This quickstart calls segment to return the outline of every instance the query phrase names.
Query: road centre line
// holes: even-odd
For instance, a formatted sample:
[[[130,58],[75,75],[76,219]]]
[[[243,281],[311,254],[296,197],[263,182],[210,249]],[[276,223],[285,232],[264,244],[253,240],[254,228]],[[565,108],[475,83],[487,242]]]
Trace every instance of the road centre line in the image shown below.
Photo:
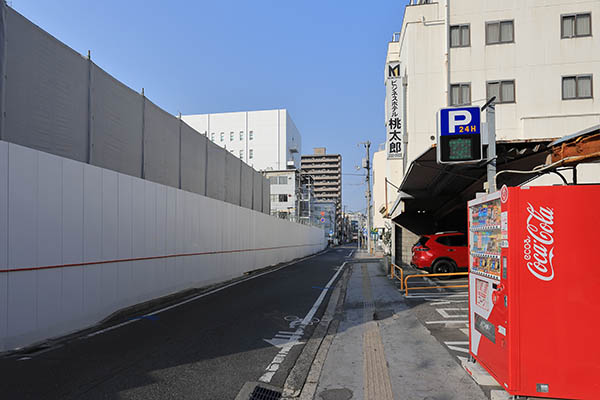
[[[153,316],[191,302],[218,292],[242,283],[277,271],[283,268],[314,257],[323,253],[323,251],[295,261],[285,264],[275,269],[256,274],[224,286],[193,297],[172,305],[144,315],[139,318],[131,319],[122,323],[97,331],[91,333],[81,338],[89,338],[114,330],[140,320],[144,319],[143,317]]]
[[[344,262],[325,286],[321,293],[305,317],[296,331],[296,335],[292,338],[298,337],[299,340],[304,333],[304,330],[312,321],[315,314],[325,297],[328,291],[344,268],[347,262]],[[265,373],[258,379],[262,382],[270,383],[273,377],[285,359],[291,349],[295,345],[300,343],[294,340],[282,346],[280,351],[275,356],[265,369]]]

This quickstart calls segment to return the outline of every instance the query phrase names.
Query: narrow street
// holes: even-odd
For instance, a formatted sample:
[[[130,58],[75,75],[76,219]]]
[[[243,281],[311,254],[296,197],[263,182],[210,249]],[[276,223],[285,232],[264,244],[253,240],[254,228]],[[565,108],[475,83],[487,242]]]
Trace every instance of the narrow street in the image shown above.
[[[292,334],[311,309],[328,283],[356,247],[344,246],[326,250],[320,254],[266,274],[254,277],[200,298],[160,312],[134,317],[132,322],[120,327],[77,338],[57,348],[28,355],[21,354],[0,360],[0,392],[5,399],[180,399],[184,398],[207,399],[234,399],[244,383],[259,380],[280,350],[279,346],[295,339]],[[308,325],[298,345],[294,345],[272,377],[270,384],[281,387],[302,348],[302,344],[315,328]],[[326,294],[311,321],[317,322],[328,300]]]

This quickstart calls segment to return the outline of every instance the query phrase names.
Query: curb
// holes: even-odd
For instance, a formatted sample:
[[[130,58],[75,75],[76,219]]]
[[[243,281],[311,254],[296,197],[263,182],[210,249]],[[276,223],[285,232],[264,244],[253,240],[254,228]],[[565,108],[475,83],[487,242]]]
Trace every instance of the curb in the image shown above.
[[[312,336],[304,347],[289,375],[285,382],[282,396],[282,400],[289,399],[312,399],[316,390],[320,374],[329,348],[338,328],[340,322],[339,317],[342,306],[344,302],[347,285],[350,276],[353,262],[345,262],[348,266],[336,286],[330,298],[325,312],[321,321],[315,330]]]

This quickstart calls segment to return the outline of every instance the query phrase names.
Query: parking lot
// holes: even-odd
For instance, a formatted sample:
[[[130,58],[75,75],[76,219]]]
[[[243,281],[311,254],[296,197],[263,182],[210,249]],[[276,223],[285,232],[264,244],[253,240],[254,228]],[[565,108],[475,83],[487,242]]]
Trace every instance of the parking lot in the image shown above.
[[[469,357],[469,348],[468,287],[453,287],[457,286],[468,286],[468,277],[463,275],[442,279],[428,276],[429,274],[410,268],[404,268],[404,276],[413,275],[422,275],[422,277],[414,278],[409,278],[408,283],[409,291],[405,296],[406,302],[412,310],[417,318],[428,330],[448,351],[461,366]],[[507,393],[489,376],[481,387],[489,398],[492,393]],[[418,289],[433,286],[437,287],[433,289]]]

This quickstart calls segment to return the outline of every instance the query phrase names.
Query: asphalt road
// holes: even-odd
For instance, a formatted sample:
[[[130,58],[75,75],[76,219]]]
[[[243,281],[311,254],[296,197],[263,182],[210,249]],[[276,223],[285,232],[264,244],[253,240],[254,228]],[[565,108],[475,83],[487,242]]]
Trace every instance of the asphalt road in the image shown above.
[[[281,339],[283,332],[292,332],[293,323],[307,314],[328,282],[355,248],[347,246],[334,248],[322,254],[241,283],[147,318],[141,318],[130,324],[90,337],[75,338],[61,347],[27,357],[19,356],[0,359],[0,399],[234,399],[245,382],[259,380],[280,349],[268,343],[263,339]],[[293,347],[273,377],[270,384],[281,387],[304,345],[300,344]],[[328,295],[315,315],[321,317],[328,299]],[[301,340],[309,337],[314,328],[308,326]]]

